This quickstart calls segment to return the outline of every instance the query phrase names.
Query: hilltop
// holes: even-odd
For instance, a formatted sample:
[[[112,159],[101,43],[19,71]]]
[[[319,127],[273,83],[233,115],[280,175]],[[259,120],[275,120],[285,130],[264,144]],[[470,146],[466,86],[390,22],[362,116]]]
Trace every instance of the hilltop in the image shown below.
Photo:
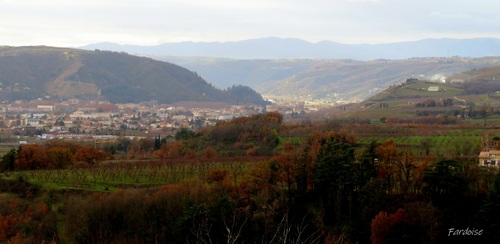
[[[313,63],[309,68],[289,77],[267,83],[256,88],[257,91],[261,91],[264,95],[269,96],[283,97],[289,94],[293,94],[297,97],[303,99],[324,99],[332,101],[339,101],[357,102],[365,100],[375,95],[389,86],[403,82],[409,77],[413,77],[424,80],[432,80],[439,79],[448,75],[476,68],[480,68],[495,65],[498,58],[472,58],[452,57],[450,58],[417,58],[401,60],[385,60],[385,59],[369,61],[339,60],[319,60]]]
[[[468,120],[483,123],[491,122],[498,119],[500,114],[500,84],[498,80],[500,76],[500,66],[496,66],[455,74],[442,81],[435,81],[412,79],[408,79],[403,83],[394,85],[361,103],[349,105],[344,117],[365,120],[372,120],[384,122],[433,123],[455,123],[459,120]]]
[[[184,101],[211,102],[225,102],[233,104],[247,103],[264,104],[262,97],[250,88],[243,86],[234,86],[225,90],[217,89],[197,74],[177,65],[148,58],[135,56],[124,53],[94,50],[88,51],[66,48],[42,47],[0,47],[0,96],[3,101],[24,100],[35,99],[48,96],[55,98],[103,99],[115,103],[132,103],[155,100],[161,103],[172,103]]]

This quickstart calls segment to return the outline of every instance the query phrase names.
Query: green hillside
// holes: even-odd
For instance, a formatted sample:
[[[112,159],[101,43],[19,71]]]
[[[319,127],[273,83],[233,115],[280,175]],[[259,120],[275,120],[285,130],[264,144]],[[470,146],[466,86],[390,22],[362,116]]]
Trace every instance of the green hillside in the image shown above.
[[[224,102],[235,104],[246,102],[264,104],[262,97],[254,91],[245,87],[236,87],[225,91],[215,88],[198,75],[186,69],[176,65],[147,58],[134,56],[123,53],[104,51],[86,51],[74,49],[45,47],[0,47],[0,96],[3,101],[10,101],[18,99],[23,99],[27,100],[47,96],[58,98],[101,99],[116,103],[138,102],[156,100],[162,103],[171,103],[183,101],[201,101]]]
[[[421,79],[427,79],[440,78],[444,76],[477,68],[487,67],[495,65],[498,58],[491,57],[483,58],[473,58],[452,57],[448,58],[416,58],[400,60],[379,60],[365,61],[343,60],[315,60],[306,70],[298,70],[297,73],[281,79],[267,82],[256,87],[256,90],[269,97],[283,97],[301,99],[307,98],[312,99],[318,99],[343,100],[351,102],[357,102],[365,100],[383,90],[389,86],[403,82],[409,77],[417,77]]]
[[[459,74],[447,79],[446,83],[439,83],[410,79],[401,84],[392,86],[362,103],[350,105],[344,115],[349,118],[353,118],[378,122],[430,123],[436,123],[453,124],[462,121],[485,124],[493,124],[500,121],[500,83],[491,74],[496,72],[500,73],[500,67],[473,70],[475,77],[489,77],[489,80],[482,78],[460,79],[456,77],[471,76],[469,72]]]

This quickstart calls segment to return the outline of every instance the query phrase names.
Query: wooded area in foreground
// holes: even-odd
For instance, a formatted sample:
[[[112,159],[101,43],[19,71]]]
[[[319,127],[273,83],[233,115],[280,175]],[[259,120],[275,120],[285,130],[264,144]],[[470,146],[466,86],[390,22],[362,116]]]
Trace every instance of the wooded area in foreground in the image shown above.
[[[384,130],[411,135],[414,130],[404,127],[383,128],[378,125],[350,125],[335,123],[319,125],[284,125],[280,114],[269,113],[222,123],[199,132],[180,130],[175,141],[152,139],[148,141],[121,141],[97,146],[83,145],[62,141],[53,141],[38,145],[24,145],[3,156],[0,184],[0,241],[15,243],[49,242],[63,243],[295,243],[444,243],[462,241],[476,241],[482,243],[498,243],[500,237],[496,230],[500,208],[500,176],[494,167],[478,167],[477,153],[481,146],[466,141],[468,156],[454,150],[437,150],[432,144],[427,151],[425,145],[403,144],[395,138],[373,138],[374,131],[383,135]],[[477,136],[459,127],[442,126],[426,129],[455,134],[461,129],[464,135]],[[91,160],[79,155],[92,155],[94,149],[98,155]],[[362,138],[369,133],[372,137],[368,142]]]

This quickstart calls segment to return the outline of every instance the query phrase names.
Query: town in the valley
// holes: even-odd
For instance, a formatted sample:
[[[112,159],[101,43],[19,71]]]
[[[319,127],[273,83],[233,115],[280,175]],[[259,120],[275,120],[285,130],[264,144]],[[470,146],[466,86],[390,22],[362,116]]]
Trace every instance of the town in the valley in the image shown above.
[[[136,137],[154,137],[159,135],[164,136],[174,135],[178,128],[188,128],[194,130],[213,125],[218,121],[231,119],[244,116],[249,116],[264,112],[276,111],[290,118],[304,118],[306,113],[317,111],[323,104],[305,103],[283,103],[279,105],[272,103],[265,106],[248,104],[244,105],[231,105],[223,103],[197,103],[189,102],[173,104],[160,104],[154,101],[137,104],[115,104],[105,101],[84,101],[77,99],[70,99],[63,101],[55,101],[47,99],[40,99],[32,101],[20,100],[9,103],[5,102],[0,105],[0,125],[3,143],[18,143],[33,142],[37,140],[48,140],[58,138],[69,138],[80,139],[91,138],[96,140],[103,139],[109,140],[123,136]]]

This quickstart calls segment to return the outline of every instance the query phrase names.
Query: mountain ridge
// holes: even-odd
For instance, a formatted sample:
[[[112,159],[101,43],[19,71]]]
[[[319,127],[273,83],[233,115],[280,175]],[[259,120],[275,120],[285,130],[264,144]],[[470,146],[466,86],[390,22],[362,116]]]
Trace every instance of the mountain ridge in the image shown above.
[[[195,71],[217,87],[226,87],[236,84],[250,86],[264,96],[271,99],[287,98],[291,100],[316,100],[320,99],[332,101],[345,101],[354,102],[363,100],[392,85],[400,83],[411,77],[422,79],[439,79],[455,73],[486,67],[499,65],[500,57],[469,58],[461,57],[437,58],[416,58],[397,60],[391,60],[381,59],[368,61],[348,60],[319,60],[305,59],[271,60],[241,60],[210,58],[176,57],[153,57],[159,59],[174,63]]]
[[[33,47],[0,47],[0,94],[3,100],[32,99],[48,96],[65,99],[71,98],[92,99],[102,99],[117,103],[139,102],[155,100],[161,103],[172,103],[185,101],[227,102],[232,104],[249,103],[264,104],[265,102],[260,95],[251,89],[243,86],[238,86],[225,90],[217,89],[195,73],[177,65],[144,57],[139,57],[123,53],[107,51],[88,51],[76,49],[35,46]]]
[[[443,57],[460,56],[471,57],[500,56],[500,39],[492,38],[477,38],[465,39],[443,38],[432,38],[412,41],[378,44],[346,44],[330,41],[310,42],[295,38],[285,38],[269,37],[229,42],[188,42],[166,43],[153,46],[123,45],[112,43],[99,43],[78,47],[87,50],[97,49],[115,51],[122,51],[135,54],[192,57],[211,57],[241,59],[347,59],[364,60],[387,59],[403,59],[415,57]]]

